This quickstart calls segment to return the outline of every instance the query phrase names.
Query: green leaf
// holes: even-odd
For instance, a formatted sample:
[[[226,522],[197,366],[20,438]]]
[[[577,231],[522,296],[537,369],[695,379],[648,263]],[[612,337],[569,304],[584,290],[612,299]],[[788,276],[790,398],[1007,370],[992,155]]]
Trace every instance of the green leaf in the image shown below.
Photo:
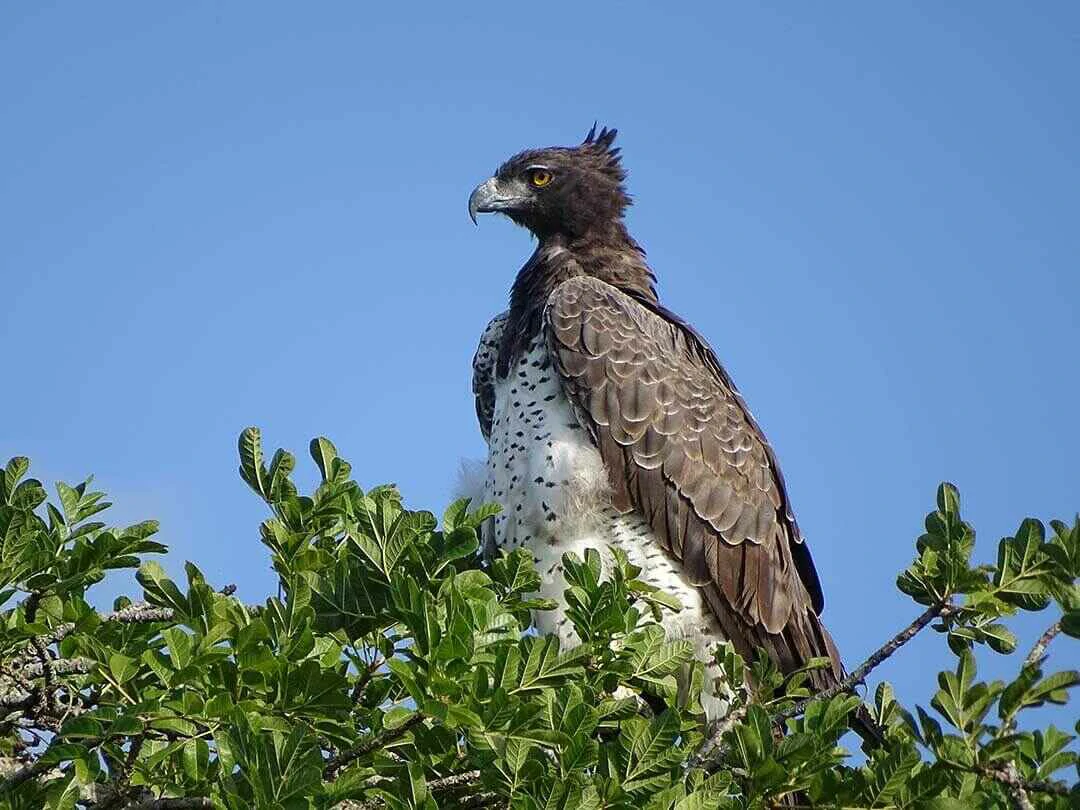
[[[309,447],[309,451],[319,470],[324,482],[331,480],[332,476],[332,462],[339,456],[336,448],[330,440],[324,437],[318,437],[311,440]]]
[[[6,464],[2,478],[0,492],[1,500],[5,503],[11,503],[10,499],[20,481],[29,470],[30,464],[28,457],[14,456]]]
[[[1067,635],[1074,638],[1080,638],[1080,609],[1066,612],[1060,621],[1062,632]]]
[[[571,678],[580,678],[583,672],[581,665],[583,660],[588,654],[588,648],[578,647],[560,655],[558,638],[554,635],[543,638],[528,638],[523,641],[522,657],[525,662],[516,691],[528,691],[554,685]]]
[[[1005,625],[998,623],[994,623],[981,628],[982,632],[985,636],[987,644],[995,651],[1002,654],[1010,654],[1016,649],[1017,643],[1017,638]]]
[[[128,681],[138,673],[139,669],[139,662],[135,659],[126,656],[119,653],[115,653],[109,657],[109,672],[118,684],[122,684]]]
[[[269,502],[271,495],[268,484],[268,472],[265,466],[260,431],[258,427],[248,427],[241,432],[238,442],[238,449],[240,457],[240,466],[239,471],[242,478],[256,493]]]
[[[188,611],[188,600],[166,573],[160,564],[151,560],[143,563],[139,568],[135,577],[145,590],[147,601],[154,605],[173,609],[181,616],[185,616]]]
[[[81,494],[74,488],[62,482],[56,482],[56,489],[62,505],[64,515],[66,519],[66,523],[70,525],[76,522],[76,517],[81,498]]]

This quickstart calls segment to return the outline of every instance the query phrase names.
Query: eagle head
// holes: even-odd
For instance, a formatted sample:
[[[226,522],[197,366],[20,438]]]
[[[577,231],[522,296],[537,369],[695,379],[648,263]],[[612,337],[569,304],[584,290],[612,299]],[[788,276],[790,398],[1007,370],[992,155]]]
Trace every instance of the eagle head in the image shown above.
[[[598,133],[595,124],[580,145],[573,147],[551,147],[524,151],[507,160],[492,177],[480,184],[472,193],[469,200],[469,214],[475,223],[477,213],[498,212],[527,228],[539,238],[561,234],[575,239],[593,230],[601,230],[621,222],[624,210],[632,202],[624,187],[626,173],[621,165],[619,148],[613,146],[617,131],[603,127]]]

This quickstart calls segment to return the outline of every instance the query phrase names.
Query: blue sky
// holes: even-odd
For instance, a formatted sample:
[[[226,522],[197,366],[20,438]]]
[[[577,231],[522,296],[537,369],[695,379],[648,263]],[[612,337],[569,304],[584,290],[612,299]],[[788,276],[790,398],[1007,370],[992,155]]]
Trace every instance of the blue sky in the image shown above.
[[[306,442],[323,433],[351,460],[362,485],[396,481],[412,504],[440,510],[450,496],[460,458],[483,454],[469,391],[470,357],[487,318],[503,308],[513,275],[532,248],[525,232],[490,217],[475,229],[466,216],[466,197],[507,155],[527,146],[577,143],[594,120],[618,127],[636,203],[628,219],[659,277],[662,299],[709,337],[775,445],[827,591],[826,620],[853,665],[917,612],[894,588],[941,479],[957,482],[985,559],[1025,515],[1070,518],[1080,506],[1078,203],[1078,7],[1074,4],[736,4],[658,11],[656,4],[352,4],[62,4],[6,3],[0,11],[0,142],[7,158],[0,187],[3,390],[0,400],[0,455],[29,454],[39,478],[77,480],[91,471],[114,498],[116,521],[159,518],[174,573],[192,558],[218,583],[235,582],[246,599],[262,599],[274,583],[256,532],[264,510],[236,476],[235,436],[249,423],[301,457],[301,480],[313,480]],[[928,638],[881,670],[908,697],[928,695],[944,646]],[[1062,640],[1060,654],[1076,660],[1076,643]],[[1035,634],[1050,616],[1024,625]]]

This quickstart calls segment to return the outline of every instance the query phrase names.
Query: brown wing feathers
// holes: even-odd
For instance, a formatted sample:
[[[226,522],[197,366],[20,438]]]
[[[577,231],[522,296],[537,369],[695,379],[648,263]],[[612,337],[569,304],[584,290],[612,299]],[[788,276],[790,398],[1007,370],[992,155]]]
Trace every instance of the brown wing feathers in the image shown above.
[[[622,510],[637,508],[648,520],[658,541],[683,564],[690,577],[700,586],[729,639],[744,656],[752,657],[756,648],[765,648],[783,670],[791,671],[815,656],[829,656],[834,667],[813,676],[821,688],[843,675],[838,652],[817,616],[821,592],[809,557],[790,512],[779,473],[767,444],[727,377],[705,344],[678,320],[666,318],[598,278],[580,276],[561,283],[550,296],[545,313],[547,339],[568,396],[583,423],[591,430],[611,477],[615,505]]]

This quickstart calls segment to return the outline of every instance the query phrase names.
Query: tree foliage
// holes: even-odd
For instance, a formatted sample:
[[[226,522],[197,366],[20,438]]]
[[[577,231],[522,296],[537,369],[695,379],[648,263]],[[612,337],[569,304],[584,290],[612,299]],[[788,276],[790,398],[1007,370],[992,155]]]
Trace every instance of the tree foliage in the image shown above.
[[[279,580],[279,593],[254,606],[243,603],[188,562],[183,582],[173,581],[153,556],[165,553],[153,521],[119,528],[96,519],[109,504],[90,484],[58,484],[52,501],[23,458],[12,458],[0,476],[0,807],[13,809],[229,808],[513,808],[517,810],[688,810],[785,807],[942,809],[1075,807],[1080,796],[1074,731],[1039,725],[1029,711],[1045,704],[1065,704],[1080,674],[1048,665],[1055,635],[1080,637],[1080,525],[1024,519],[1014,536],[1001,540],[995,565],[973,565],[974,531],[961,517],[957,489],[942,484],[912,562],[897,584],[923,611],[833,694],[811,695],[805,671],[784,677],[767,659],[744,661],[728,646],[716,652],[734,696],[728,719],[706,730],[699,701],[704,671],[687,640],[667,640],[657,620],[678,603],[645,584],[625,558],[603,568],[598,554],[565,558],[570,614],[583,644],[571,650],[528,630],[531,612],[551,607],[534,596],[539,580],[530,555],[520,549],[485,563],[478,555],[477,528],[495,509],[456,501],[438,519],[430,512],[408,510],[394,487],[362,490],[330,441],[319,437],[309,447],[322,479],[314,492],[301,495],[291,477],[296,459],[283,449],[266,458],[256,428],[240,435],[240,475],[270,509],[258,532]],[[953,659],[924,706],[903,707],[886,682],[874,689],[869,712],[886,733],[885,745],[855,757],[840,745],[859,700],[849,689],[926,626],[940,634]],[[137,568],[141,600],[118,599],[109,612],[94,608],[89,591],[110,569]],[[1023,658],[1010,625],[1021,611],[1050,611],[1047,631]],[[979,679],[979,656],[1016,655],[1016,676],[1008,682]],[[693,665],[694,689],[676,689],[675,672]],[[1075,643],[1056,640],[1074,661]]]

